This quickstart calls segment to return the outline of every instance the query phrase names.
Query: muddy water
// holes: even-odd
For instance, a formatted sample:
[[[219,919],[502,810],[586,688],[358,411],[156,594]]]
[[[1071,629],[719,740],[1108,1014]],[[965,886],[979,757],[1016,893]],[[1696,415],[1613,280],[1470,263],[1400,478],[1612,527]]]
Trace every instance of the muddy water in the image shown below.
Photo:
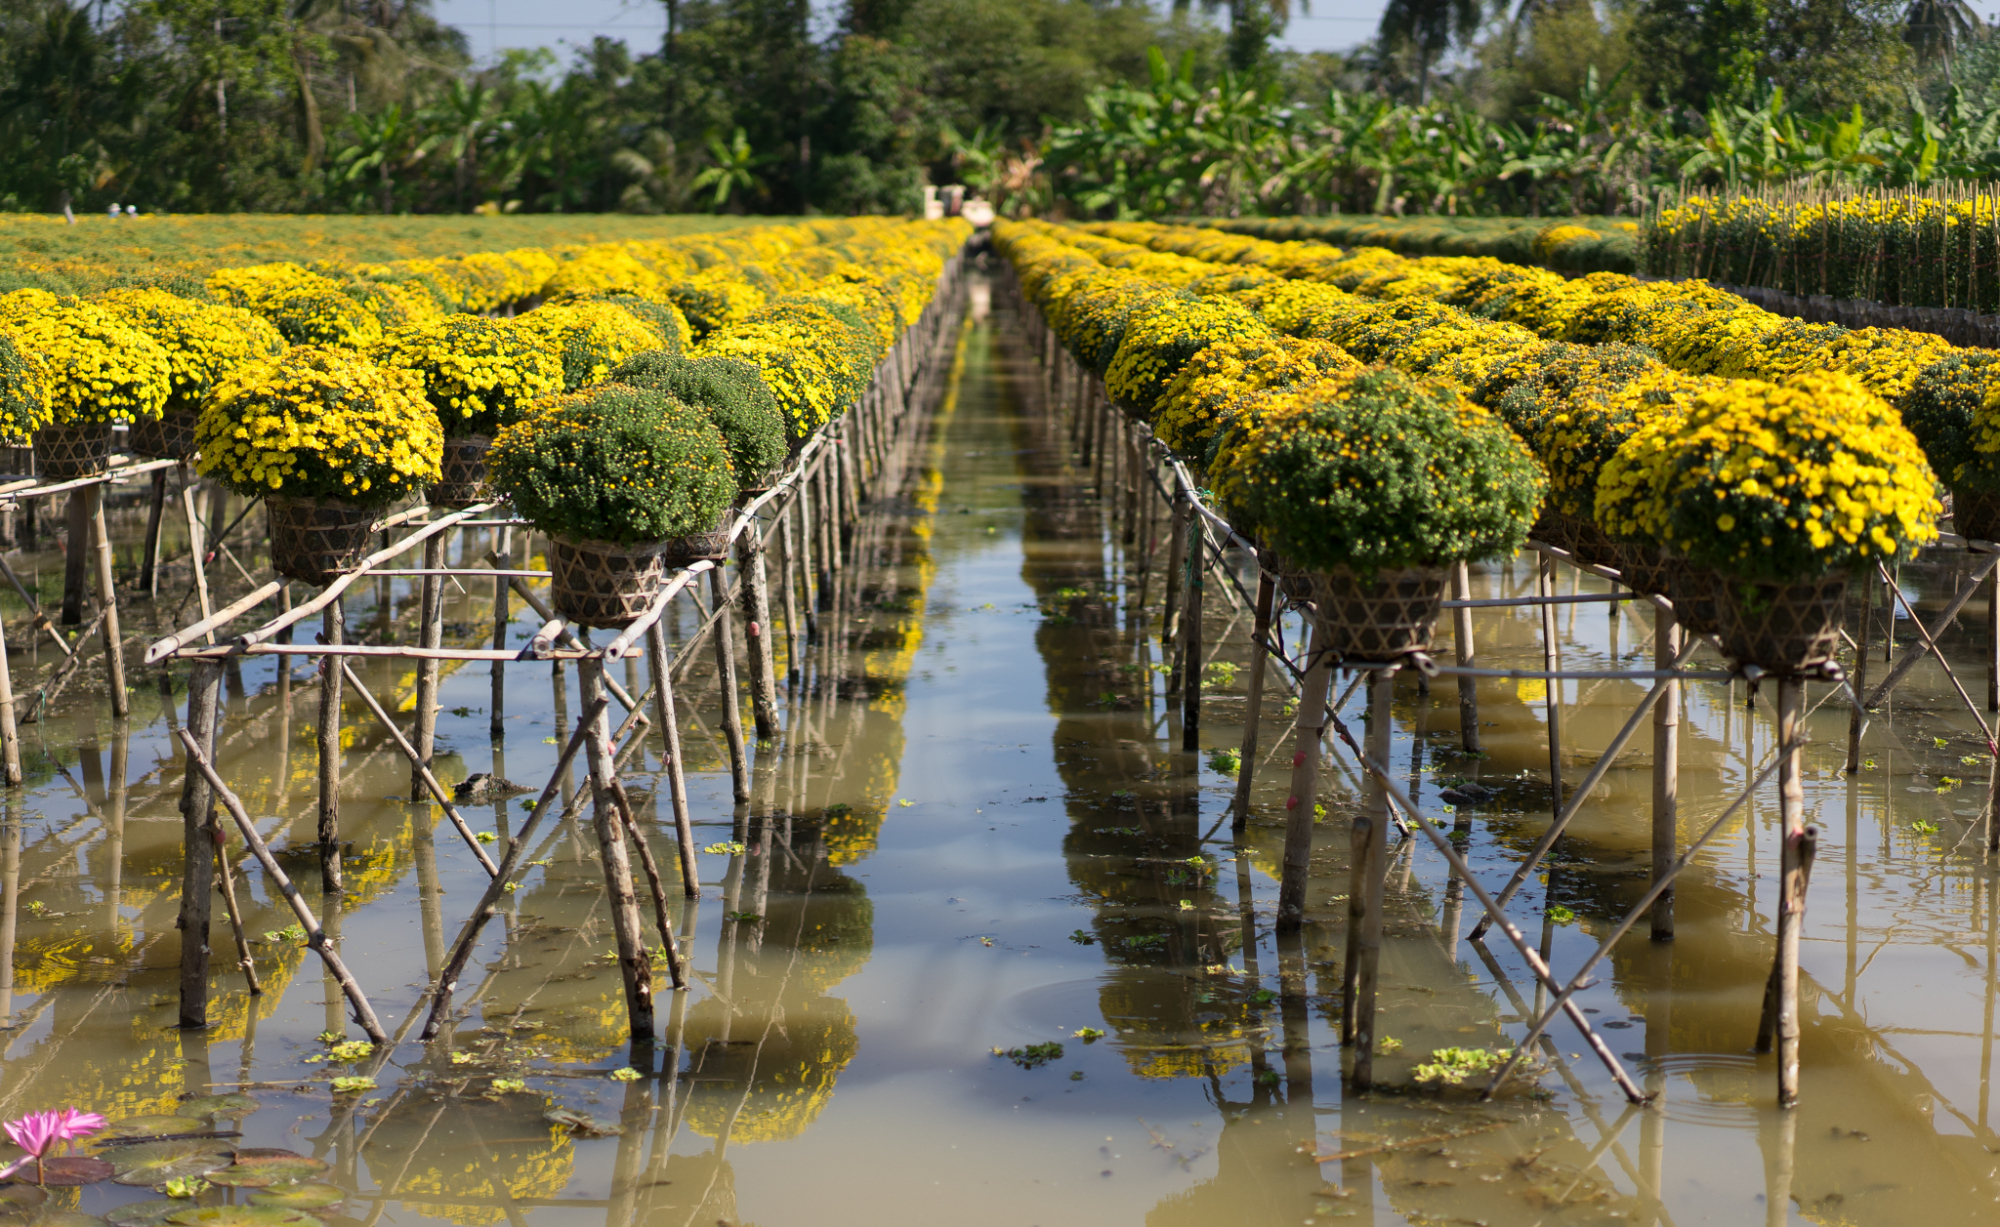
[[[1509,1046],[1540,994],[1505,942],[1465,943],[1474,908],[1428,845],[1392,845],[1376,1093],[1347,1094],[1338,1035],[1353,761],[1331,756],[1304,934],[1273,936],[1288,725],[1283,688],[1270,695],[1255,815],[1240,840],[1221,822],[1233,779],[1178,751],[1156,632],[1161,573],[1145,574],[1039,412],[1035,383],[1003,312],[968,329],[953,389],[904,497],[875,509],[862,533],[860,602],[819,616],[824,650],[803,656],[778,739],[759,748],[752,806],[732,809],[712,667],[703,662],[681,683],[705,897],[678,916],[698,979],[664,1006],[657,1049],[631,1051],[587,823],[558,824],[461,983],[459,1025],[431,1050],[406,1042],[381,1062],[331,1060],[328,1040],[359,1037],[270,883],[240,875],[264,995],[247,997],[218,922],[212,1028],[174,1029],[180,765],[171,741],[185,673],[135,671],[132,719],[113,723],[88,676],[29,729],[31,776],[0,825],[0,1115],[71,1104],[116,1116],[168,1111],[182,1096],[244,1089],[258,1106],[220,1127],[324,1159],[356,1222],[1148,1224],[1986,1222],[2000,1214],[1990,1115],[1997,883],[1977,851],[1989,769],[1984,736],[1938,667],[1922,664],[1868,733],[1862,772],[1842,774],[1846,712],[1817,686],[1805,788],[1821,839],[1804,942],[1804,1103],[1777,1113],[1771,1060],[1750,1051],[1772,945],[1777,808],[1770,786],[1726,825],[1679,888],[1677,942],[1623,941],[1579,1001],[1658,1104],[1631,1110],[1572,1032],[1558,1028],[1533,1077],[1493,1103],[1415,1090],[1410,1070],[1437,1048]],[[224,767],[394,1031],[414,1007],[484,878],[435,809],[408,804],[408,768],[356,703],[347,710],[342,817],[349,891],[323,898],[313,846],[317,690],[307,666],[257,658],[225,679]],[[1460,755],[1456,692],[1402,679],[1395,694],[1394,765],[1435,815],[1443,788],[1477,781],[1491,796],[1456,813],[1475,872],[1496,889],[1545,826],[1550,793],[1539,685],[1491,681],[1479,691],[1485,758]],[[1571,969],[1646,885],[1650,767],[1643,734],[1595,794],[1515,913]],[[447,778],[483,771],[540,784],[577,704],[574,675],[528,664],[508,670],[503,739],[490,737],[491,678],[483,665],[447,673],[439,738]],[[1681,768],[1683,839],[1707,827],[1772,752],[1769,696],[1703,683],[1686,695]],[[1244,709],[1246,616],[1211,598],[1204,746],[1235,746]],[[1577,783],[1642,691],[1619,682],[1563,682],[1568,779]],[[1563,609],[1567,665],[1649,662],[1650,618],[1596,604]],[[348,623],[378,641],[414,638],[415,592],[401,579],[357,595]],[[1538,663],[1537,625],[1529,613],[1481,611],[1476,630],[1485,663]],[[658,753],[648,744],[629,777],[663,865],[673,854]],[[1946,601],[1963,566],[1946,555],[1901,577],[1922,612]],[[490,594],[450,594],[449,641],[490,635]],[[524,819],[530,795],[467,811],[497,851]],[[1984,706],[1973,602],[1945,647]],[[48,1202],[96,1216],[152,1193],[105,1183]],[[186,569],[131,615],[135,634],[172,624]],[[1532,570],[1518,561],[1481,570],[1475,596],[1531,592]],[[17,604],[9,613],[17,680],[53,665],[51,647],[28,648]],[[363,672],[393,708],[414,702],[411,672],[384,665]],[[59,592],[60,553],[28,550],[16,569]],[[336,1094],[330,1079],[360,1073],[375,1087]],[[491,544],[474,534],[453,549],[475,563]],[[1361,699],[1341,710],[1358,737]]]

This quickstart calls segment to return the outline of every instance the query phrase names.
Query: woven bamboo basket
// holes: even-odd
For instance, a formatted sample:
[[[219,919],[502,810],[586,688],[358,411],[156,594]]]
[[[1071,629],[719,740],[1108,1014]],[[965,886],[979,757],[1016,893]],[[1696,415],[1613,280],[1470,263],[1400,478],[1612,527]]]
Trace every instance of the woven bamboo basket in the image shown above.
[[[1772,673],[1794,673],[1832,660],[1840,647],[1843,607],[1848,577],[1843,571],[1811,580],[1783,583],[1763,581],[1719,580],[1716,585],[1721,623],[1720,641],[1724,654],[1742,665],[1756,665]]]
[[[1566,550],[1573,544],[1573,521],[1563,513],[1557,511],[1545,502],[1537,519],[1530,529],[1530,539]]]
[[[441,480],[426,490],[426,501],[432,507],[463,507],[489,498],[487,455],[492,443],[491,436],[471,435],[444,438],[441,459]]]
[[[37,475],[45,479],[66,480],[97,475],[107,471],[113,430],[110,422],[72,425],[52,425],[35,432],[34,451]]]
[[[1335,659],[1350,665],[1386,664],[1431,646],[1450,572],[1442,568],[1414,567],[1383,571],[1367,581],[1343,567],[1311,577],[1318,624]]]
[[[195,455],[195,441],[198,412],[191,410],[168,411],[158,420],[133,422],[129,429],[129,448],[137,455],[157,459],[185,460]]]
[[[2000,494],[1954,487],[1952,493],[1952,515],[1955,531],[1960,535],[1973,540],[1988,541],[2000,540]]]
[[[548,556],[552,575],[552,595],[554,611],[565,619],[589,627],[622,628],[644,613],[658,594],[674,564],[667,562],[668,541],[630,545],[594,540],[566,538],[552,535]]]
[[[1571,540],[1570,551],[1577,562],[1585,565],[1617,568],[1620,555],[1617,546],[1594,521],[1568,516],[1570,523]]]
[[[273,570],[281,575],[321,587],[354,565],[367,548],[378,509],[339,499],[266,497],[269,512]]]
[[[1642,594],[1668,595],[1670,588],[1669,564],[1664,552],[1656,545],[1648,543],[1614,542],[1614,562],[1607,564],[1618,570],[1627,586]]]
[[[785,466],[781,464],[760,475],[743,483],[739,490],[739,503],[746,503],[768,492],[782,477],[785,471]]]
[[[1674,607],[1677,621],[1684,630],[1692,634],[1715,635],[1722,631],[1716,590],[1719,580],[1711,569],[1693,564],[1683,558],[1670,557],[1667,564],[1668,578],[1668,595]]]

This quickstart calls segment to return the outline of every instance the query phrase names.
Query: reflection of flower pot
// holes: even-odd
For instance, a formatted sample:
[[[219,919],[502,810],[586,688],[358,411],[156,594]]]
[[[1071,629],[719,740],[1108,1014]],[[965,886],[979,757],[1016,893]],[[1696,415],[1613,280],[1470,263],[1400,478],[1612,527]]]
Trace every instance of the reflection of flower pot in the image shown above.
[[[1679,557],[1669,557],[1667,564],[1669,597],[1673,605],[1678,623],[1688,634],[1717,635],[1721,629],[1716,590],[1719,580],[1712,568],[1699,566]]]
[[[174,410],[166,412],[159,420],[133,422],[129,428],[128,441],[131,452],[148,458],[182,460],[192,457],[195,453],[196,428],[199,416],[195,410]]]
[[[1387,568],[1366,581],[1344,567],[1313,576],[1313,599],[1318,609],[1318,622],[1334,659],[1349,663],[1390,662],[1430,646],[1441,607],[1449,571],[1438,567]]]
[[[1952,491],[1953,520],[1955,531],[1960,535],[1973,540],[1988,541],[2000,540],[2000,494],[1968,488],[1954,487]]]
[[[1832,660],[1839,648],[1843,606],[1848,576],[1842,571],[1810,580],[1784,583],[1720,578],[1716,583],[1721,626],[1720,638],[1724,654],[1742,665],[1757,665],[1770,672],[1789,673]]]
[[[427,503],[434,507],[463,507],[489,498],[487,456],[492,440],[489,435],[445,437],[441,457],[441,480],[429,488],[426,494]]]
[[[273,568],[279,575],[322,586],[355,565],[369,543],[377,509],[340,499],[265,497],[269,512]]]
[[[108,470],[112,428],[110,422],[47,425],[35,433],[34,446],[37,475],[45,479],[65,480],[102,474]]]
[[[1668,560],[1657,544],[1622,542],[1614,544],[1614,561],[1608,564],[1619,571],[1624,583],[1635,591],[1643,594],[1668,595],[1670,585]]]

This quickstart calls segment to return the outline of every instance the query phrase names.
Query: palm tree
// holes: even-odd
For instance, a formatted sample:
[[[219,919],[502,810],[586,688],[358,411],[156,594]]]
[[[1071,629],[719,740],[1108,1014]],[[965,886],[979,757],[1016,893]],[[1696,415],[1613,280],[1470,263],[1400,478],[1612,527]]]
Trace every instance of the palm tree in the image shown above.
[[[1944,62],[1948,68],[1961,43],[1986,30],[1986,25],[1966,0],[1910,0],[1904,19],[1903,38],[1916,52],[1920,60],[1926,63]]]
[[[690,185],[696,191],[708,186],[714,189],[712,207],[720,210],[739,193],[749,194],[764,189],[764,181],[755,173],[756,169],[771,161],[773,155],[760,155],[753,153],[743,128],[738,126],[727,146],[713,131],[707,137],[708,149],[715,164],[703,170]],[[734,203],[740,206],[744,202],[735,198]]]
[[[1477,31],[1484,15],[1479,0],[1389,0],[1378,28],[1378,36],[1385,49],[1407,48],[1416,57],[1418,68],[1418,103],[1426,102],[1432,65],[1448,51],[1454,43],[1469,40]]]

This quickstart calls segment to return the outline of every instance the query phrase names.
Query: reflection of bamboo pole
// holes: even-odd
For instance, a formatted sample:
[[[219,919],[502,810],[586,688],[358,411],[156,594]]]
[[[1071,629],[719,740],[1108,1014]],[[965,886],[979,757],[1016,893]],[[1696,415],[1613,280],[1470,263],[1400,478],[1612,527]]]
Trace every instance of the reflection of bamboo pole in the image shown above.
[[[1372,1086],[1377,991],[1382,938],[1387,836],[1390,814],[1389,798],[1379,778],[1369,775],[1364,812],[1356,815],[1352,823],[1348,930],[1342,1037],[1353,1049],[1351,1080],[1355,1089],[1365,1091]],[[1379,669],[1370,676],[1370,717],[1367,732],[1369,757],[1378,762],[1386,762],[1391,754],[1393,670]]]
[[[22,835],[17,795],[10,793],[7,798],[5,823],[0,828],[0,1027],[11,1027],[15,976],[15,949],[17,936]]]
[[[185,728],[178,734],[193,766],[236,823],[250,850],[279,889],[308,933],[307,945],[319,955],[351,1005],[357,1023],[375,1044],[385,1044],[388,1039],[360,987],[330,944],[317,919],[265,845],[241,803],[223,782],[203,752],[200,744]]]

